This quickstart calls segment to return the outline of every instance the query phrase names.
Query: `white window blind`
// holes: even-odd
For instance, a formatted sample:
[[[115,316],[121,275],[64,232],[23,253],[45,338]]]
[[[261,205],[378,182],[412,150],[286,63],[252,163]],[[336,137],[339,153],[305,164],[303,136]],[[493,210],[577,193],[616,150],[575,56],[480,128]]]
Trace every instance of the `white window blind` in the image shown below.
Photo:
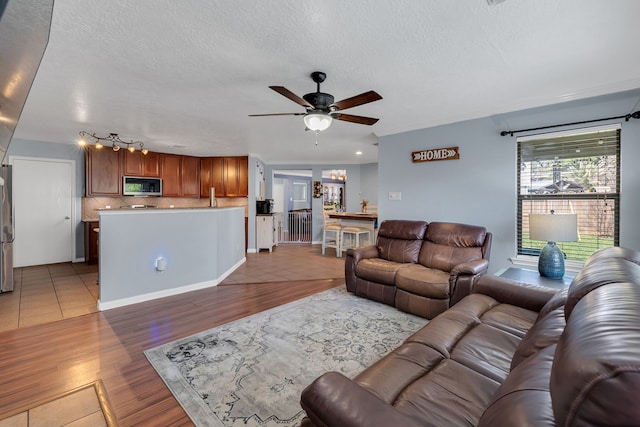
[[[518,202],[517,223],[518,255],[537,255],[546,243],[529,239],[528,214],[533,213],[577,213],[579,242],[557,242],[568,260],[583,261],[601,247],[619,246],[620,161],[620,126],[609,126],[522,138],[518,138]]]

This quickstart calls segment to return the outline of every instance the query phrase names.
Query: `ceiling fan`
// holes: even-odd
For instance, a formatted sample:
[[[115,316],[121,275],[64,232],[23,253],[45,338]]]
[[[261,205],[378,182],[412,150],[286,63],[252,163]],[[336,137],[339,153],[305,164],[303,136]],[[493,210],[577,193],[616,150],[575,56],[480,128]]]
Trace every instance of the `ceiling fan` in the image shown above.
[[[273,90],[302,106],[306,108],[306,112],[291,113],[253,114],[249,117],[293,115],[302,115],[307,129],[317,132],[323,131],[329,127],[334,119],[360,124],[369,125],[374,124],[380,119],[341,113],[340,111],[382,99],[380,95],[374,91],[369,91],[334,103],[334,97],[330,94],[320,92],[320,85],[326,78],[325,72],[315,71],[310,76],[317,85],[317,92],[305,94],[302,98],[282,86],[268,86]]]

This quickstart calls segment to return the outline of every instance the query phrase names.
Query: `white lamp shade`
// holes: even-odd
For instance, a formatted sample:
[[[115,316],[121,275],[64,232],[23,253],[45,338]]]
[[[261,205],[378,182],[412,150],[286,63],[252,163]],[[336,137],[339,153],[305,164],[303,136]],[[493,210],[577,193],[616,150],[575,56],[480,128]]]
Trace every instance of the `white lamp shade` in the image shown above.
[[[309,113],[304,116],[304,122],[307,128],[313,131],[322,131],[326,129],[330,126],[332,122],[332,118],[330,115],[318,113]]]
[[[578,240],[577,225],[577,214],[529,214],[529,233],[530,239],[551,242],[565,242]]]

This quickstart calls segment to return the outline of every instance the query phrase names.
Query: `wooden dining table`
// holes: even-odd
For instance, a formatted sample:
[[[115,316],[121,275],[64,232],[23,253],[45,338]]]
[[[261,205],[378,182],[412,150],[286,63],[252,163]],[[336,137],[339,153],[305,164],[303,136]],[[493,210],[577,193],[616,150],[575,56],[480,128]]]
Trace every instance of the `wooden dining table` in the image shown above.
[[[372,241],[369,243],[374,244],[376,240],[376,228],[378,216],[377,213],[348,212],[333,212],[328,214],[329,218],[338,219],[343,226],[352,226],[361,227],[369,229]]]

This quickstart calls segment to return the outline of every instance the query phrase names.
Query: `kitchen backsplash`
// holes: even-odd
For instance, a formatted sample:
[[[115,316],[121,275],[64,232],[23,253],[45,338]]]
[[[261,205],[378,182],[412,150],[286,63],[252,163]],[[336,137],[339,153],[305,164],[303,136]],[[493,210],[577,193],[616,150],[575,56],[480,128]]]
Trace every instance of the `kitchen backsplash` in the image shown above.
[[[209,199],[191,198],[150,197],[149,197],[82,197],[82,221],[98,221],[98,211],[105,209],[118,209],[122,206],[137,205],[151,205],[160,208],[196,208],[209,207]],[[245,208],[245,218],[248,214],[248,198],[216,198],[218,207],[231,207],[240,206]]]

